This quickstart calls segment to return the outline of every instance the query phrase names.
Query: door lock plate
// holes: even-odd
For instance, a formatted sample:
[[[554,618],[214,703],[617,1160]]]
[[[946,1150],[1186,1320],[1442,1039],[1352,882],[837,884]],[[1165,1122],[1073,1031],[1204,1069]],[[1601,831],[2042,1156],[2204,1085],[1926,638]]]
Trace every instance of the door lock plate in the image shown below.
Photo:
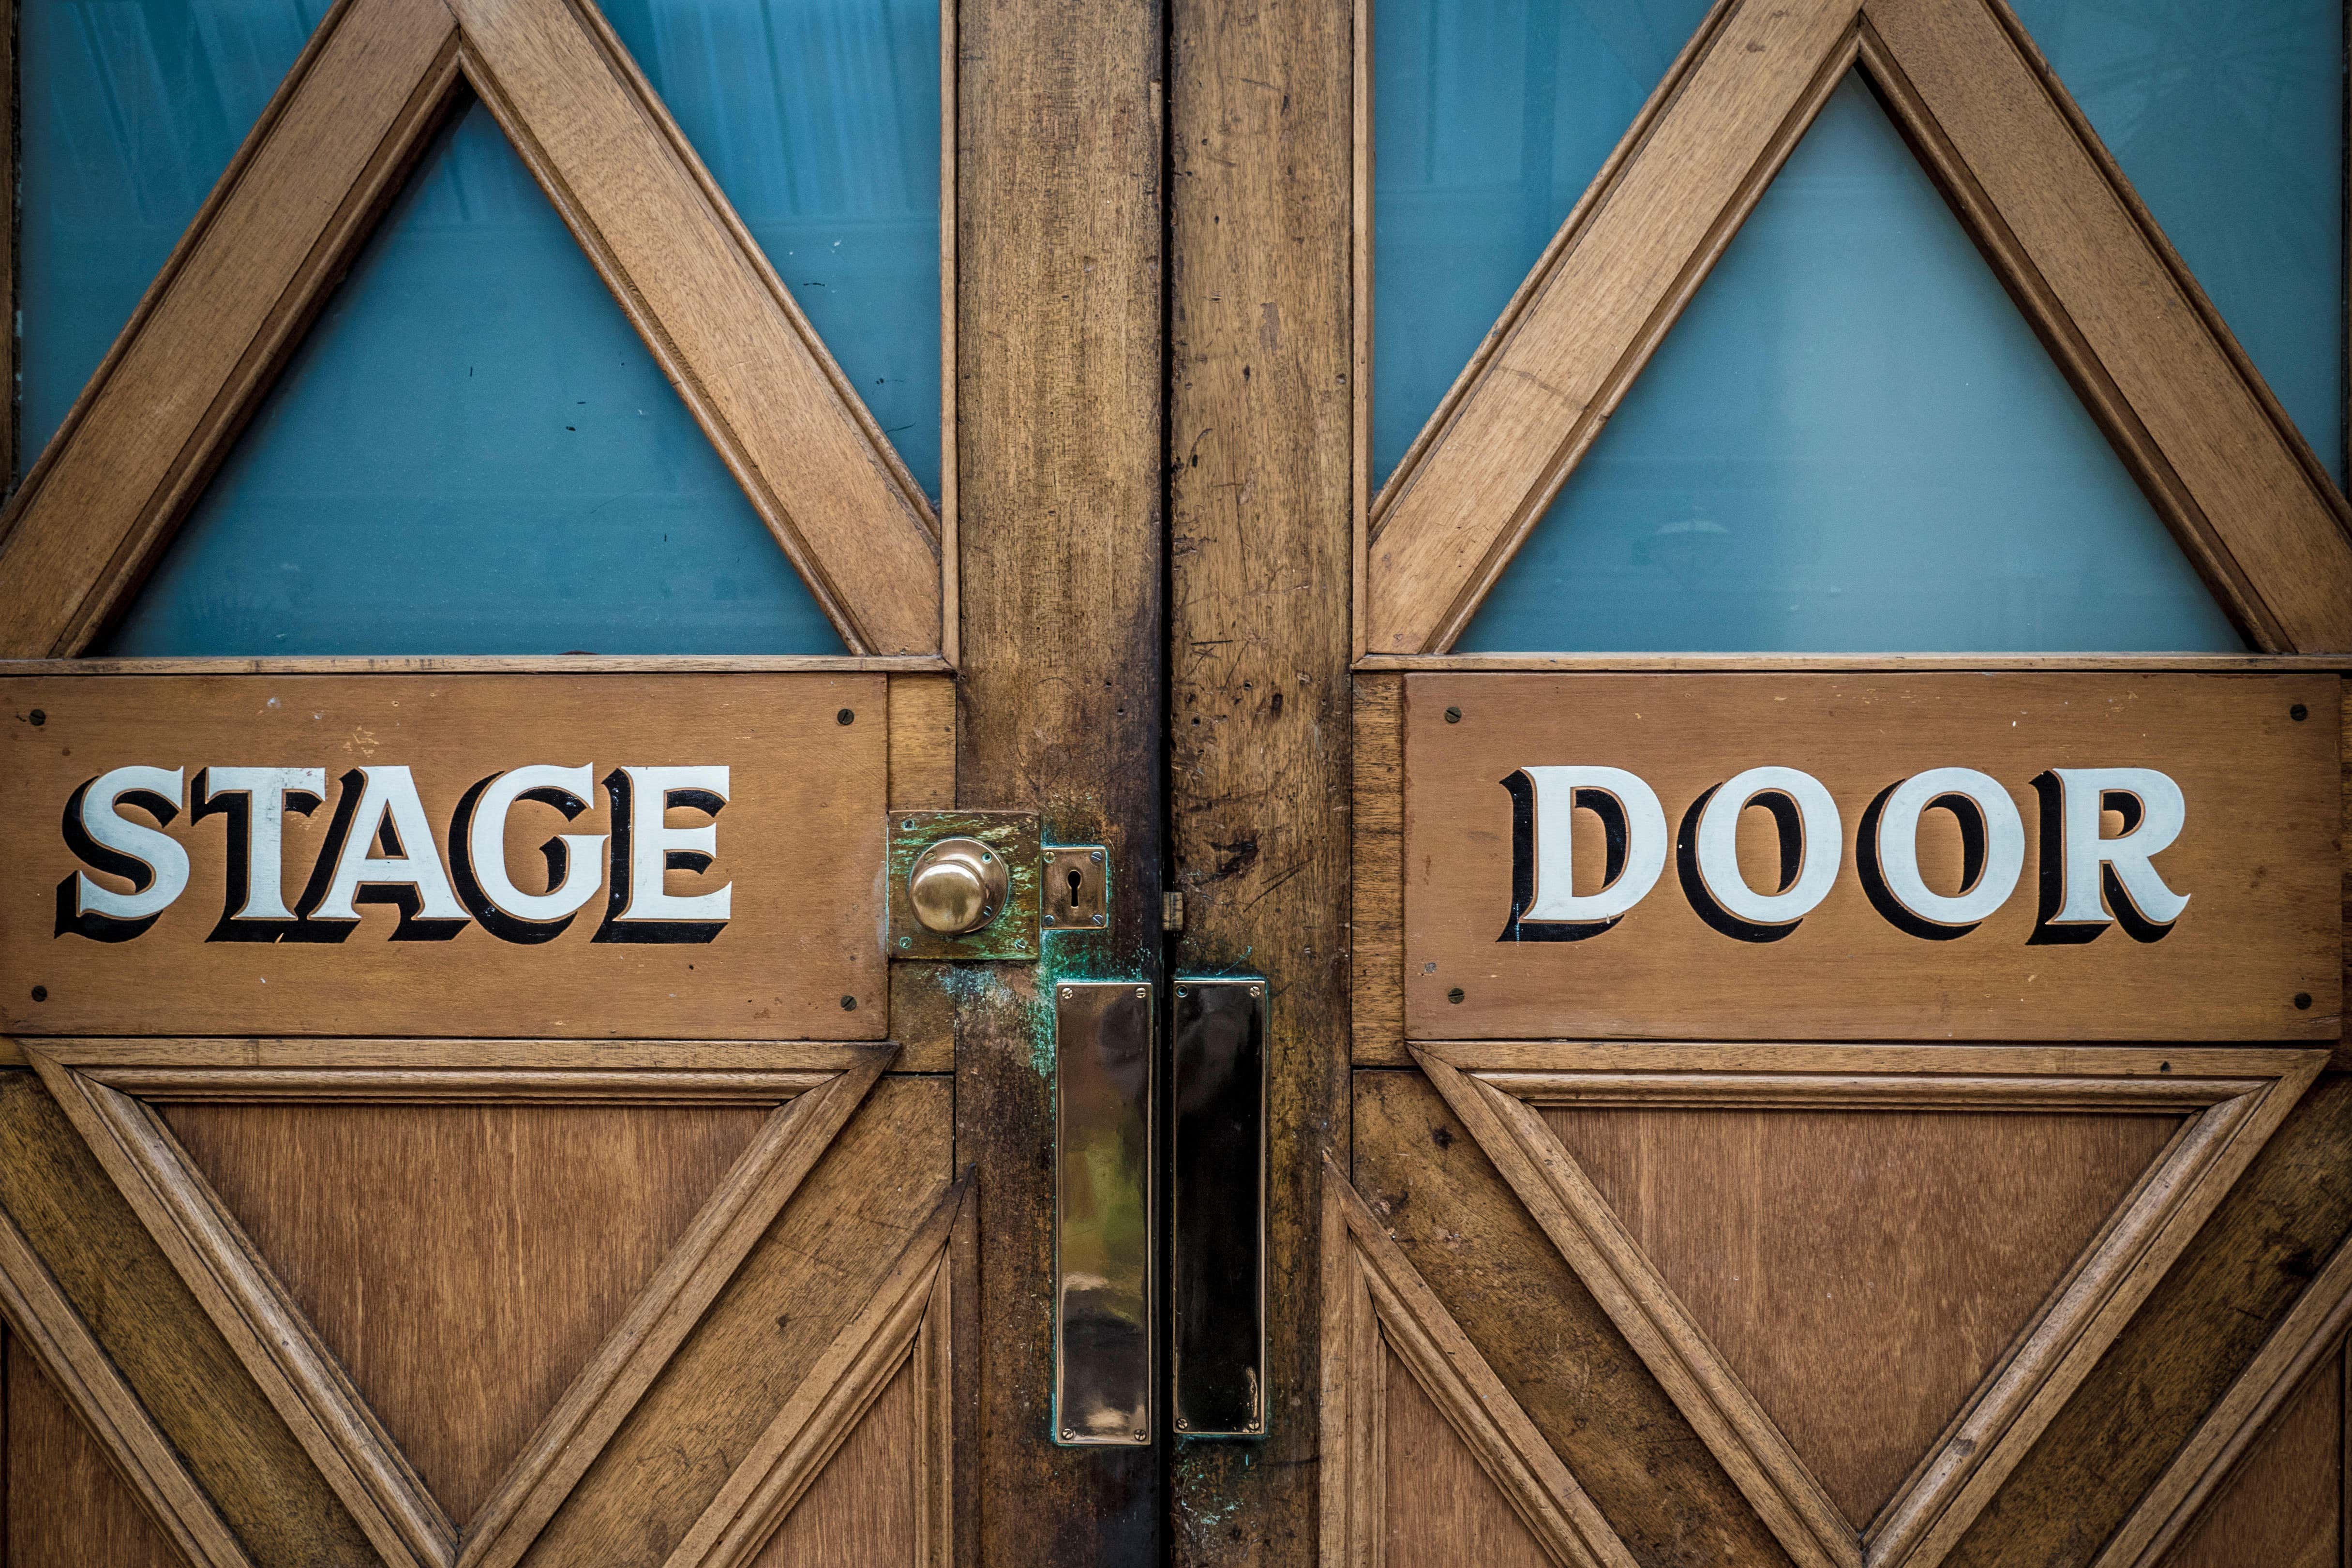
[[[896,811],[888,817],[889,954],[898,959],[1029,961],[1038,957],[1041,873],[1039,817],[1033,811]],[[991,858],[1004,873],[1003,894],[992,915],[975,929],[960,935],[929,929],[917,914],[909,883],[927,851],[949,840],[970,841]]]
[[[1105,845],[1048,845],[1044,847],[1040,922],[1043,931],[1100,930],[1108,926],[1108,861]]]

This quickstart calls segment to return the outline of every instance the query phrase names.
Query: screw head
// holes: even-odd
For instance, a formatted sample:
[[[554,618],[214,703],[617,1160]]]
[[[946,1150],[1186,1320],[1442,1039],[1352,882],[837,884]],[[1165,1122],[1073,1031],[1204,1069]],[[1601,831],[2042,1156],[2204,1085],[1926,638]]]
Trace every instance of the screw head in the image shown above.
[[[1069,985],[1064,985],[1059,988],[1059,995],[1066,998],[1073,998],[1076,993],[1076,988]]]
[[[1106,925],[1107,920],[1107,915],[1097,914],[1092,917],[1092,924],[1098,925]]]
[[[1263,985],[1253,985],[1249,988],[1249,994],[1253,997],[1261,997],[1263,993]]]
[[[1188,997],[1190,993],[1188,988],[1181,986],[1177,988],[1176,993],[1179,998]]]
[[[31,724],[37,727],[46,725],[46,711],[37,707],[30,711],[28,717]]]
[[[2296,722],[2303,722],[2308,718],[2308,710],[2305,705],[2298,703],[2292,706],[2290,709],[2290,718]]]
[[[898,939],[898,945],[902,949],[911,947],[912,940],[911,936],[902,936]]]
[[[2295,994],[2293,999],[2294,1007],[2299,1010],[2307,1010],[2313,1006],[2313,998],[2309,993],[2300,992]]]
[[[844,1011],[855,1011],[857,1006],[857,1000],[854,995],[843,995],[840,999],[840,1006]]]
[[[1176,1419],[1174,1425],[1179,1431],[1189,1430],[1189,1419],[1181,1416]]]
[[[47,988],[43,985],[36,985],[30,988],[32,999],[37,1002],[46,1001],[48,995]]]
[[[1457,987],[1450,988],[1447,994],[1447,998],[1450,1003],[1458,1005],[1465,999],[1465,994],[1463,988]]]
[[[914,818],[902,819],[901,825],[902,830],[911,831],[917,826]]]
[[[1098,863],[1103,862],[1105,858],[1104,851],[1097,850],[1090,852],[1090,858],[1092,862]]]
[[[856,716],[854,710],[846,707],[838,710],[835,716],[837,725],[845,727],[854,724]]]
[[[1065,1427],[1060,1434],[1065,1440],[1075,1440],[1077,1435],[1075,1428]]]
[[[1134,1439],[1139,1443],[1148,1442],[1148,1434],[1145,1429],[1139,1428],[1134,1431]]]
[[[1444,720],[1449,724],[1457,724],[1461,722],[1463,716],[1462,708],[1449,706],[1444,711]]]
[[[1150,995],[1150,988],[1146,986],[1137,986],[1136,994],[1139,998],[1148,998]]]

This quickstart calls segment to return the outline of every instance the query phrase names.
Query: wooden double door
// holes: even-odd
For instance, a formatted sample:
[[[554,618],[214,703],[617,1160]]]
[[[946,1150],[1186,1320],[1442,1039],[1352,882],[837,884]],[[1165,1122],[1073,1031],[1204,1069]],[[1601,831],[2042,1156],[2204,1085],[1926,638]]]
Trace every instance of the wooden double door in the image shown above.
[[[6,1539],[11,1564],[1014,1563],[2321,1564],[2345,1552],[2345,1326],[2352,1308],[2352,1099],[2340,1083],[2341,673],[2352,580],[2345,503],[1994,0],[1720,5],[1376,507],[1368,446],[1367,20],[1344,5],[966,4],[947,23],[949,454],[939,506],[923,497],[597,10],[584,0],[347,0],[320,34],[10,509],[0,548],[11,841],[0,1094],[0,1304],[6,1315]],[[1456,655],[1462,628],[1829,90],[1860,63],[2254,651],[2210,659]],[[842,636],[843,656],[127,661],[86,656],[127,605],[461,82],[489,105]],[[1174,1428],[1160,1347],[1140,1442],[1069,1443],[1056,1427],[1057,983],[1132,981],[1163,1020],[1190,976],[1254,976],[1265,988],[1262,1203],[1226,1218],[1264,1239],[1263,1435],[1198,1440]],[[2039,769],[2162,762],[2187,783],[2197,910],[2160,941],[2027,942],[2047,841],[2021,842],[2014,902],[1958,942],[1898,949],[1860,867],[1872,794],[1936,765],[1990,768],[2029,823]],[[1685,716],[1650,779],[1678,820],[1735,770],[1777,764],[1829,779],[1847,853],[1788,942],[1725,935],[1663,860],[1643,906],[1549,936],[1514,873],[1514,768],[1653,765],[1551,736],[1651,711]],[[893,824],[998,810],[1107,856],[1105,921],[1011,957],[898,957]],[[457,872],[478,784],[593,757],[593,780],[508,820],[516,866],[556,831],[604,840],[480,904]],[[83,784],[128,767],[182,775],[115,815],[184,846],[180,904],[142,913],[170,859],[89,836]],[[1561,816],[1601,898],[1631,866],[1631,818],[1570,800]],[[315,805],[197,813],[232,768],[318,770]],[[1803,865],[1767,848],[1787,781],[1729,834],[1750,894],[1790,894]],[[2035,762],[1953,693],[1999,684],[2048,742]],[[287,921],[253,900],[255,810],[278,811]],[[1989,863],[1957,826],[1925,883],[1957,899]],[[1886,735],[1871,705],[1906,708],[1932,741],[1835,772]],[[1173,1174],[1157,1150],[1139,1247],[1162,1266]],[[568,917],[538,905],[593,854],[606,875]],[[436,916],[419,854],[441,856],[467,923]],[[322,935],[346,850],[357,897],[344,937]],[[417,817],[371,798],[374,769],[409,772]],[[624,863],[677,902],[634,915]],[[2102,795],[2093,840],[2145,825]]]

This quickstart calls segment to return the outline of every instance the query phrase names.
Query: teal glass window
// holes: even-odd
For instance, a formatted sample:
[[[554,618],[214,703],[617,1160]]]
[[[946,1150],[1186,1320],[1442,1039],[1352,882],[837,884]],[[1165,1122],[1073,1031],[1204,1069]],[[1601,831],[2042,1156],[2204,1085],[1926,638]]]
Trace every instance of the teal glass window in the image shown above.
[[[2241,651],[2242,643],[1865,86],[1851,76],[1836,91],[1456,644],[1462,651]]]
[[[468,96],[434,143],[102,651],[123,653],[836,653],[835,633],[486,110]],[[940,426],[939,8],[921,0],[616,0],[606,15],[918,480],[938,494]],[[325,10],[324,0],[26,0],[22,424],[29,455],[50,435]]]
[[[1457,645],[1465,651],[2235,650],[2239,640],[1860,81],[1841,88]],[[1401,0],[1374,10],[1375,250],[1372,459],[1384,481],[1706,11],[1669,0]],[[2342,14],[2320,0],[2021,0],[2019,13],[2326,464],[2342,469]]]

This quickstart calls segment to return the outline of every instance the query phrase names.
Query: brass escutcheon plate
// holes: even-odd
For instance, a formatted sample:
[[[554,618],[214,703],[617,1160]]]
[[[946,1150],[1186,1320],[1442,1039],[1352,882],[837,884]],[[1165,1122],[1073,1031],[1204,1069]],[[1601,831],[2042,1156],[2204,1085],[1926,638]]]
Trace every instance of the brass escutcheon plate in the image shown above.
[[[895,811],[887,819],[888,868],[888,951],[893,959],[1034,961],[1039,955],[1040,904],[1040,826],[1037,813],[1025,811]],[[929,931],[918,919],[908,894],[908,876],[917,858],[934,842],[957,836],[977,840],[1001,859],[1010,879],[1004,906],[991,923],[960,936]]]

